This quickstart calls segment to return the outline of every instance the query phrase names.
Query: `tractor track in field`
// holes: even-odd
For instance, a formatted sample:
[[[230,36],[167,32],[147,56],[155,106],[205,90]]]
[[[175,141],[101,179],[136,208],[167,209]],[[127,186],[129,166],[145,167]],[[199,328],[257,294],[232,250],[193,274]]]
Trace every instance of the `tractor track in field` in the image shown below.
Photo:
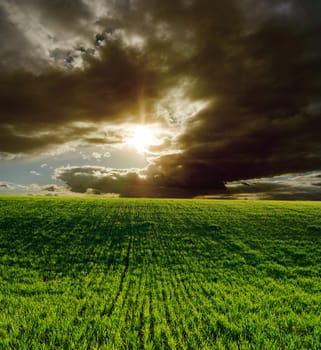
[[[110,308],[107,314],[108,317],[112,317],[111,316],[115,308],[115,306],[118,300],[120,295],[122,292],[124,288],[124,283],[126,276],[128,272],[129,267],[129,263],[130,255],[132,247],[133,239],[133,234],[131,234],[128,245],[125,260],[125,267],[122,273],[119,285],[117,291]]]

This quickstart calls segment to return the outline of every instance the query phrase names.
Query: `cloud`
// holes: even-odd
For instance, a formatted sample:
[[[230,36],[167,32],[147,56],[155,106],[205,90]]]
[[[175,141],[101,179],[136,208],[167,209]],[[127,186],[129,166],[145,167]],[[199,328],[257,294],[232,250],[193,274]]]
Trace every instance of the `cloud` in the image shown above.
[[[72,192],[85,193],[94,191],[96,194],[113,193],[118,194],[123,197],[190,197],[207,192],[208,187],[200,188],[199,186],[185,188],[183,181],[177,181],[169,182],[165,179],[155,174],[150,168],[140,169],[112,169],[104,167],[94,166],[83,166],[81,167],[61,167],[55,169],[54,179],[63,181],[69,188]],[[212,184],[211,188],[217,190],[218,184]],[[200,181],[195,181],[198,185]],[[225,186],[221,186],[222,191]]]
[[[263,199],[286,200],[290,200],[294,199],[299,200],[321,200],[321,188],[319,183],[317,182],[320,177],[320,173],[313,173],[309,174],[290,174],[282,176],[269,178],[254,179],[243,181],[238,181],[227,184],[227,190],[225,194],[226,198],[248,198]]]
[[[22,73],[4,75],[0,87],[1,96],[0,101],[3,108],[0,115],[1,131],[6,138],[0,146],[0,151],[7,151],[16,152],[16,148],[11,146],[15,139],[17,145],[23,144],[24,152],[31,152],[43,139],[34,141],[16,134],[12,130],[23,129],[26,133],[33,131],[52,130],[51,138],[47,138],[47,146],[61,139],[59,132],[54,132],[56,127],[59,131],[66,125],[67,127],[75,122],[106,123],[140,122],[139,99],[140,92],[144,84],[149,85],[150,93],[149,98],[157,98],[157,92],[153,90],[153,85],[157,84],[155,78],[156,73],[144,69],[137,61],[137,56],[123,51],[116,46],[111,44],[105,54],[105,60],[95,62],[88,70],[68,75],[56,72],[52,72],[38,76]],[[77,135],[67,133],[65,140]],[[94,138],[88,138],[88,142],[95,142]]]
[[[21,194],[24,194],[38,196],[74,196],[78,194],[73,193],[65,186],[61,186],[54,184],[39,185],[37,184],[31,184],[26,186],[16,185],[21,187]]]
[[[64,196],[77,195],[69,190],[69,189],[64,186],[60,186],[55,184],[40,185],[36,184],[32,184],[24,185],[16,183],[12,183],[0,182],[0,193],[9,194],[33,195],[46,196],[52,195],[53,196]]]
[[[25,70],[30,72],[39,73],[39,71],[45,71],[49,66],[57,68],[67,68],[69,62],[69,66],[76,66],[76,58],[81,59],[82,54],[84,57],[91,51],[80,46],[79,43],[86,46],[90,44],[90,38],[92,37],[97,26],[91,25],[95,20],[89,5],[88,7],[82,0],[60,0],[52,1],[30,0],[23,1],[15,0],[3,0],[0,5],[1,32],[0,37],[0,43],[4,42],[3,49],[0,54],[0,59],[3,69],[10,71]],[[70,59],[75,62],[68,61]]]
[[[56,176],[70,185],[73,190],[83,192],[90,188],[123,194],[148,190],[163,193],[170,189],[191,194],[225,188],[223,183],[241,179],[265,177],[285,173],[304,172],[321,169],[321,144],[319,132],[321,125],[321,48],[319,44],[321,16],[315,1],[221,1],[197,0],[185,1],[157,0],[153,1],[141,0],[110,2],[27,0],[23,3],[4,1],[0,7],[1,29],[0,42],[9,42],[6,51],[12,55],[1,54],[0,113],[0,152],[7,154],[33,154],[70,141],[102,144],[106,142],[101,134],[94,135],[101,125],[124,127],[130,123],[159,123],[172,135],[170,140],[163,139],[158,149],[162,154],[151,159],[144,181],[136,171],[104,170],[100,177],[91,168],[66,168],[59,170]],[[25,34],[22,29],[26,19],[21,16],[22,10],[36,21]],[[90,130],[75,127],[76,123],[86,123],[97,126]],[[120,135],[110,135],[110,142],[121,142],[125,139]],[[172,95],[172,91],[180,91],[180,96]]]
[[[106,167],[90,166],[84,166],[82,167],[63,167],[55,169],[55,179],[61,180],[68,185],[71,191],[76,192],[85,193],[89,191],[94,191],[97,193],[118,193],[124,196],[134,195],[142,190],[145,185],[145,179],[140,175],[139,170],[135,169],[126,170],[105,168]]]
[[[45,185],[36,187],[33,188],[34,191],[37,190],[37,192],[53,193],[56,194],[64,195],[70,192],[67,188],[63,186],[59,186],[55,184],[49,184]]]
[[[27,186],[19,184],[17,184],[9,182],[0,182],[0,193],[8,194],[15,193],[23,193],[26,191],[27,187]]]
[[[57,146],[67,146],[73,143],[73,146],[82,145],[114,145],[122,142],[125,133],[121,129],[109,132],[104,131],[104,125],[99,123],[95,124],[89,123],[69,123],[50,126],[49,124],[37,125],[33,123],[26,124],[24,120],[23,123],[14,125],[6,124],[0,126],[0,148],[3,154],[3,158],[8,158],[13,157],[18,154],[36,154],[40,152],[47,152],[53,150],[57,150]]]

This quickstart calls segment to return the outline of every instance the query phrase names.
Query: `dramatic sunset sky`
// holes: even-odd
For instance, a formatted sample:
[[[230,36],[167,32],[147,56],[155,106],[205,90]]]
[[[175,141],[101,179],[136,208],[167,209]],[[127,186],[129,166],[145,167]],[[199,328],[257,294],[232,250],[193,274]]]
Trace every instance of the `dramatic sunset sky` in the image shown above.
[[[66,194],[71,193],[118,194],[122,196],[182,196],[215,195],[234,198],[321,199],[321,2],[315,0],[54,0],[0,0],[0,193]]]

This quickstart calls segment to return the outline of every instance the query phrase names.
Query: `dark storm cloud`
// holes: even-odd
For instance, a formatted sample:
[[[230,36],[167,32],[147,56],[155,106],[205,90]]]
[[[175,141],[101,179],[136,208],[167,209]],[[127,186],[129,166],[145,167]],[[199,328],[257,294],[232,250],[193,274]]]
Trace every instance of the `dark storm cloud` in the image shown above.
[[[299,12],[296,17],[283,16],[279,11],[277,16],[270,16],[254,30],[247,32],[246,23],[233,27],[211,22],[204,37],[198,41],[196,53],[191,59],[186,61],[184,68],[196,81],[191,92],[194,97],[213,99],[211,104],[189,121],[185,132],[179,138],[179,143],[184,152],[170,156],[164,156],[155,162],[165,184],[176,182],[181,186],[205,188],[209,189],[220,182],[292,172],[313,170],[321,167],[321,148],[320,139],[321,117],[320,108],[316,108],[312,114],[311,106],[318,104],[321,98],[321,52],[319,44],[320,28],[298,22]],[[281,2],[275,1],[274,4],[280,6]]]
[[[83,142],[90,144],[96,145],[111,144],[119,144],[123,142],[124,140],[124,135],[122,135],[121,131],[109,130],[103,132],[99,135],[95,137],[91,136],[91,137],[88,136],[83,138]]]
[[[190,197],[205,193],[200,188],[185,188],[178,186],[164,186],[161,181],[155,181],[151,176],[146,174],[146,169],[112,169],[104,167],[92,166],[82,166],[80,167],[63,167],[55,169],[55,179],[63,181],[68,187],[70,191],[80,193],[103,194],[116,194],[125,197]]]
[[[34,54],[35,46],[27,42],[23,32],[20,31],[11,21],[7,16],[5,11],[0,5],[0,45],[1,49],[0,54],[0,68],[1,76],[3,71],[11,70],[19,68],[20,69],[26,69],[31,66],[31,69],[35,69],[43,64],[43,61],[40,57],[38,61],[34,61]]]
[[[289,175],[282,178],[267,178],[238,182],[231,183],[227,185],[227,190],[225,194],[226,198],[248,198],[263,199],[286,200],[290,200],[294,199],[299,200],[321,200],[321,189],[318,183],[314,182],[321,176],[314,173],[312,174]]]
[[[71,42],[74,46],[78,42],[84,42],[88,43],[94,34],[93,29],[90,25],[95,19],[88,6],[82,0],[57,0],[53,1],[33,0],[3,0],[0,4],[0,41],[1,45],[0,60],[0,66],[2,70],[9,71],[21,71],[19,70],[31,71],[37,74],[46,70],[50,64],[50,57],[54,57],[57,62],[57,52],[72,51],[76,49],[75,47],[60,47],[66,42]],[[71,53],[66,59],[73,57]]]
[[[20,153],[36,151],[46,151],[55,146],[64,145],[65,143],[75,141],[80,142],[84,145],[93,143],[93,138],[89,136],[92,132],[97,132],[97,127],[91,126],[86,127],[82,126],[68,125],[63,126],[59,125],[54,129],[50,129],[50,124],[40,125],[36,126],[39,128],[34,128],[34,125],[22,124],[15,128],[11,125],[0,125],[0,148],[2,153]],[[118,135],[118,140],[114,132],[104,132],[101,138],[101,143],[108,144],[118,143],[122,136]]]
[[[301,18],[305,21],[305,25],[309,26],[316,27],[321,25],[321,4],[319,1],[311,0],[304,0],[306,1],[298,0],[293,0],[294,8],[297,14]]]
[[[63,140],[55,135],[50,135],[48,138],[48,135],[41,137],[38,136],[18,135],[10,128],[5,126],[0,128],[0,136],[1,134],[0,143],[0,148],[2,152],[7,153],[18,153],[23,152],[26,150],[32,151],[33,150],[40,150],[46,148],[55,144],[59,144]]]
[[[151,188],[206,192],[215,188],[223,188],[226,181],[267,176],[289,172],[309,171],[321,168],[321,143],[320,139],[321,121],[321,77],[320,14],[316,2],[292,0],[259,1],[159,0],[123,1],[94,22],[103,31],[96,32],[92,29],[91,44],[100,54],[99,58],[89,54],[84,58],[85,68],[81,70],[61,71],[51,68],[37,75],[20,70],[1,73],[0,87],[0,120],[3,136],[0,151],[14,153],[23,150],[27,153],[56,143],[50,138],[42,145],[39,140],[28,140],[12,133],[10,128],[18,128],[25,124],[27,130],[43,130],[44,126],[59,127],[75,122],[106,122],[112,124],[141,121],[141,103],[143,99],[147,123],[162,118],[155,111],[160,98],[168,96],[173,87],[180,87],[183,79],[189,83],[184,93],[190,101],[208,100],[207,107],[182,124],[184,128],[173,142],[168,142],[168,153],[152,161],[146,172],[146,182]],[[67,2],[25,1],[23,6],[40,9],[41,16],[46,17],[53,27],[59,24],[69,33],[78,33],[79,37],[90,37],[88,27],[83,34],[79,23],[91,21],[92,10],[82,1]],[[91,169],[76,176],[74,169],[58,173],[61,180],[71,183],[74,190],[83,191],[88,187],[115,193],[109,174],[97,183]],[[119,178],[120,187],[143,187],[140,177],[129,172]],[[52,58],[60,56],[72,66],[73,51],[69,54],[68,48],[58,48]],[[6,36],[18,38],[17,34],[5,24]],[[100,138],[89,137],[87,142],[100,143]],[[169,154],[173,144],[182,152]]]
[[[153,89],[155,82],[155,74],[138,64],[138,58],[135,53],[126,52],[111,43],[105,51],[105,55],[102,61],[94,60],[90,68],[84,71],[74,73],[52,72],[38,76],[20,73],[14,74],[3,74],[0,87],[2,112],[0,118],[1,123],[13,123],[20,124],[30,120],[35,127],[42,123],[57,125],[74,121],[106,121],[113,122],[131,120],[138,114],[138,96],[144,84],[149,86],[151,96],[157,93]]]
[[[66,167],[55,169],[55,178],[63,181],[69,186],[71,191],[76,192],[85,193],[93,189],[96,193],[118,193],[125,196],[134,194],[141,189],[142,186],[145,186],[143,179],[139,177],[138,172],[136,169],[129,170],[110,169],[102,167],[85,166],[81,167]]]
[[[68,31],[72,30],[76,31],[81,30],[82,26],[81,22],[86,20],[91,17],[91,13],[90,9],[83,0],[56,0],[52,1],[36,0],[27,0],[29,1],[21,0],[12,0],[9,2],[18,4],[26,9],[31,8],[38,12],[43,19],[44,22],[47,21],[54,23],[61,27],[62,26],[64,30]]]

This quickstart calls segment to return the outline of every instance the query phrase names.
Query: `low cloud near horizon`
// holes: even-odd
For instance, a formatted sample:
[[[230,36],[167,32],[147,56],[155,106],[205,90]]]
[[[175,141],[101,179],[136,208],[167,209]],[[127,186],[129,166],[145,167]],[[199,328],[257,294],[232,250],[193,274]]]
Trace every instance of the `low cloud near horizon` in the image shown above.
[[[282,176],[269,178],[253,179],[245,181],[236,181],[228,184],[226,193],[220,198],[243,199],[288,200],[321,200],[321,172],[314,172],[309,174],[289,174]]]
[[[54,184],[40,185],[35,184],[27,185],[23,185],[14,183],[0,182],[0,193],[5,194],[15,194],[45,196],[84,196],[123,197],[174,197],[178,198],[191,197],[202,199],[238,199],[261,200],[321,200],[321,172],[314,172],[302,174],[287,174],[283,176],[243,180],[226,183],[226,189],[218,191],[216,190],[211,194],[198,190],[193,193],[181,190],[157,186],[153,183],[149,182],[145,172],[140,171],[138,176],[138,169],[124,170],[118,170],[96,166],[96,167],[85,166],[83,167],[69,167],[57,168],[55,171],[55,178],[62,180],[66,185],[62,186]]]
[[[0,162],[9,162],[32,158],[66,147],[121,146],[125,144],[131,127],[139,124],[156,126],[160,129],[159,145],[151,145],[146,156],[148,165],[144,168],[137,169],[123,163],[121,168],[95,167],[89,164],[56,166],[55,178],[63,182],[75,192],[86,192],[89,188],[102,193],[117,193],[128,196],[192,196],[232,190],[224,184],[246,179],[269,178],[283,174],[303,174],[321,169],[321,45],[321,8],[317,1],[283,0],[229,0],[225,1],[195,0],[124,0],[116,1],[92,0],[45,1],[33,0],[3,0],[0,5],[0,105]],[[234,188],[234,192],[243,191],[245,187],[256,193],[267,192],[263,187],[274,186],[275,193],[289,193],[288,197],[305,197],[291,185],[280,182],[273,186],[269,181]],[[319,186],[315,184],[305,190],[319,196]],[[109,159],[110,150],[103,153]]]

